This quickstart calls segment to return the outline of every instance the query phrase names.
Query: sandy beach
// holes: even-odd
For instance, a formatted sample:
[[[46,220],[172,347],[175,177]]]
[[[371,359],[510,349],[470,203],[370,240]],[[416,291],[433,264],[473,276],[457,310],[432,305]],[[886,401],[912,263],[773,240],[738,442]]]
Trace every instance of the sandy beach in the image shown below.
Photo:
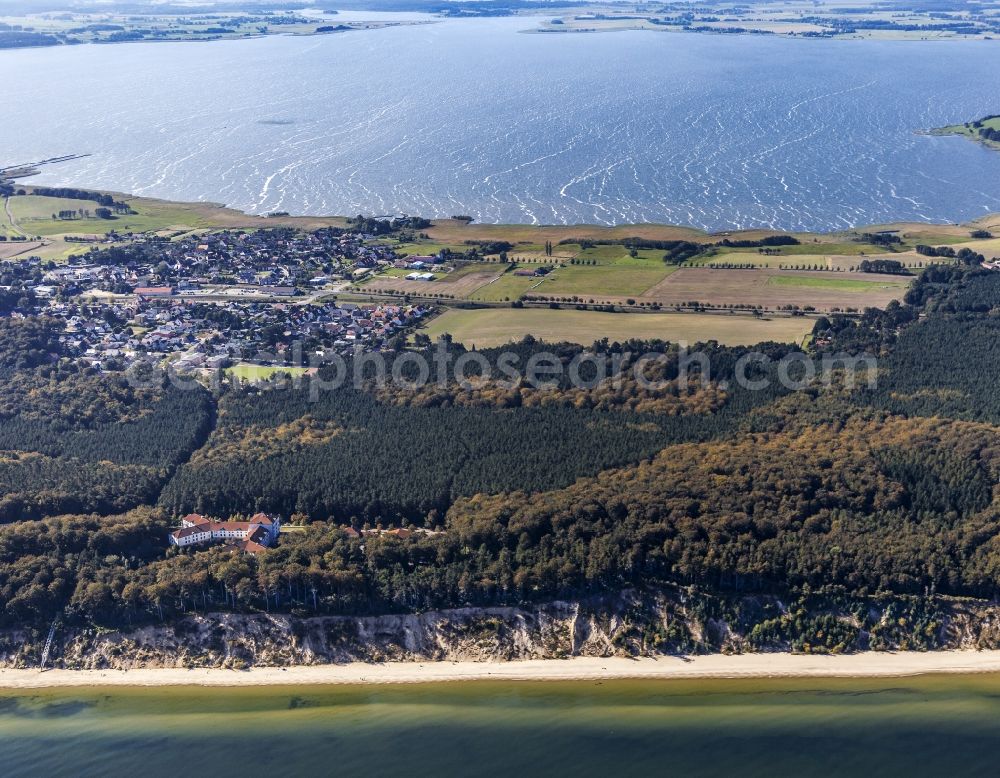
[[[893,677],[941,673],[1000,673],[1000,650],[986,651],[876,652],[839,656],[772,654],[718,655],[630,659],[581,657],[563,660],[535,660],[511,662],[397,662],[377,664],[357,663],[287,667],[262,667],[245,670],[168,668],[120,670],[68,670],[0,669],[0,688],[16,689],[83,686],[218,686],[424,683],[476,680],[553,680],[814,677]]]

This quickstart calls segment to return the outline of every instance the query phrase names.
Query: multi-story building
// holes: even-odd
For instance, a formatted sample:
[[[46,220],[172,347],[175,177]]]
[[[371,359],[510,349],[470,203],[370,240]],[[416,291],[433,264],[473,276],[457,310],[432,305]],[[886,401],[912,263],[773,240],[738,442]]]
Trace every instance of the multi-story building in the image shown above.
[[[250,553],[257,553],[274,544],[280,532],[280,519],[259,512],[246,521],[215,521],[198,514],[189,514],[181,519],[181,528],[169,534],[169,544],[182,547],[220,541]]]

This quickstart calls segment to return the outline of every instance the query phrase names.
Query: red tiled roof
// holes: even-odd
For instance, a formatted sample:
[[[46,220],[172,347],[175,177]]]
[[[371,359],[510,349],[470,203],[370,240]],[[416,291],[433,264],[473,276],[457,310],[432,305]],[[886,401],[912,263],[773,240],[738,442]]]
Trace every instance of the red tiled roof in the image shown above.
[[[172,534],[174,538],[181,539],[193,535],[203,533],[210,531],[205,525],[198,525],[200,526],[186,527],[176,530]]]
[[[192,526],[185,526],[171,533],[174,538],[178,540],[203,533],[210,534],[227,532],[242,533],[245,539],[243,542],[249,542],[264,549],[263,542],[268,540],[270,536],[270,528],[275,524],[274,520],[264,514],[257,514],[249,521],[214,521],[197,514],[190,514],[183,518],[182,522]]]
[[[251,526],[250,522],[242,521],[227,521],[225,522],[213,522],[212,525],[213,531],[241,531],[248,532]]]
[[[224,544],[235,550],[240,550],[249,553],[258,553],[267,549],[266,547],[252,540],[245,540],[241,541],[236,541]]]
[[[173,295],[173,288],[169,286],[162,286],[160,287],[136,287],[134,293],[138,295]]]

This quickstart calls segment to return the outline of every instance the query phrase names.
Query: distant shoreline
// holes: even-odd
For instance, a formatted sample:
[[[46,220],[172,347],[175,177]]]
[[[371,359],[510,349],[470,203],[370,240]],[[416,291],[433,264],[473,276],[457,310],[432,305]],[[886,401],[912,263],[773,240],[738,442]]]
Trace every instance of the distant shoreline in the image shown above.
[[[992,211],[964,221],[911,221],[905,220],[858,223],[853,226],[813,230],[799,230],[777,226],[736,226],[708,229],[682,224],[652,221],[623,222],[608,224],[583,221],[566,223],[496,222],[443,216],[428,217],[433,223],[430,233],[443,227],[463,229],[463,238],[486,240],[508,238],[511,232],[530,232],[532,240],[575,238],[595,240],[634,237],[662,240],[701,240],[731,238],[744,239],[777,235],[792,235],[802,239],[829,238],[859,232],[929,232],[958,235],[978,228],[993,227],[1000,216],[1000,211]],[[330,226],[345,227],[350,215],[303,213],[273,215],[252,213],[224,203],[205,200],[179,200],[136,194],[111,187],[97,187],[67,183],[63,181],[40,184],[27,181],[17,183],[17,187],[32,191],[36,188],[73,188],[91,192],[108,194],[135,204],[165,208],[178,208],[198,212],[211,221],[210,229],[245,229],[277,226],[310,229]],[[34,168],[92,155],[88,152],[31,163],[23,163],[0,167],[0,182],[9,184],[39,174]],[[372,218],[391,219],[394,215],[372,216]]]
[[[583,657],[505,662],[423,662],[355,663],[287,667],[259,667],[244,671],[215,668],[148,668],[127,670],[0,669],[0,689],[27,689],[93,687],[151,687],[176,686],[237,687],[311,685],[353,685],[431,683],[467,681],[575,681],[776,678],[854,678],[901,677],[931,674],[963,674],[1000,673],[1000,651],[957,650],[932,652],[870,652],[837,656],[765,653],[734,655],[715,654],[691,657],[666,657],[636,659]]]
[[[398,20],[386,21],[377,19],[369,21],[360,21],[337,25],[327,25],[319,24],[317,28],[309,30],[282,30],[262,32],[238,31],[232,29],[233,35],[215,34],[196,37],[190,34],[183,35],[113,39],[100,39],[67,41],[61,40],[49,32],[38,33],[51,40],[47,42],[29,42],[7,45],[0,45],[0,52],[7,51],[48,49],[92,45],[110,45],[130,43],[207,43],[227,41],[255,40],[274,37],[294,37],[305,38],[351,32],[360,32],[408,26],[418,26],[438,23],[439,19],[417,20]],[[317,18],[316,23],[323,21]]]

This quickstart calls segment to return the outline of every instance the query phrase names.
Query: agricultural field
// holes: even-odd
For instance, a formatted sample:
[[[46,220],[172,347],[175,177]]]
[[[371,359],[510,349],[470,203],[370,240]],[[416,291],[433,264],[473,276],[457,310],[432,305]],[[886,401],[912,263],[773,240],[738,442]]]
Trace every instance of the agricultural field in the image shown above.
[[[92,214],[99,205],[95,201],[77,199],[32,195],[14,196],[9,198],[9,206],[12,214],[18,223],[41,220],[52,221],[51,216],[62,210],[71,210],[75,212],[82,210],[88,211]]]
[[[989,239],[972,241],[951,245],[957,251],[963,248],[969,248],[974,251],[980,253],[987,259],[1000,259],[1000,237]]]
[[[489,263],[467,263],[458,266],[449,273],[434,271],[435,281],[407,280],[404,276],[415,271],[394,268],[363,281],[357,289],[363,292],[391,292],[424,296],[433,295],[448,295],[457,298],[466,298],[484,285],[500,277],[507,266]]]
[[[0,260],[11,259],[21,256],[37,255],[39,249],[43,244],[38,241],[7,241],[5,242],[0,242]]]
[[[0,199],[0,235],[7,237],[22,235],[21,233],[14,225],[11,221],[8,211],[10,206],[7,203],[7,197]]]
[[[602,338],[621,341],[631,338],[658,339],[690,343],[712,340],[731,345],[749,345],[764,341],[801,342],[812,329],[813,321],[806,317],[789,317],[757,318],[746,316],[728,315],[662,313],[611,313],[540,308],[491,308],[469,310],[449,309],[429,322],[424,332],[433,339],[449,332],[455,341],[481,348],[500,346],[530,335],[548,342],[571,342],[588,345]]]
[[[806,244],[801,246],[781,247],[781,253],[764,254],[752,249],[739,249],[721,248],[710,256],[699,257],[686,263],[688,267],[748,265],[758,268],[771,268],[791,270],[818,270],[855,271],[862,260],[886,259],[900,262],[905,267],[917,270],[935,261],[910,250],[887,252],[880,248],[861,244]],[[860,252],[854,250],[840,253],[846,246],[852,248],[859,245],[868,250]],[[933,245],[943,245],[949,241],[938,242],[918,241]],[[952,238],[950,243],[954,244],[957,238]],[[809,248],[809,252],[800,250]],[[794,248],[798,251],[787,251]]]
[[[44,260],[62,261],[71,255],[85,251],[87,246],[83,244],[65,241],[62,237],[44,240],[14,241],[10,240],[0,242],[0,260],[31,256],[37,256]],[[23,228],[17,220],[15,210],[21,200],[34,198],[14,197],[0,200],[0,235],[9,238],[27,235],[34,236],[34,232],[30,228]]]
[[[639,298],[639,302],[656,302],[662,305],[681,305],[694,301],[713,306],[754,305],[770,309],[793,305],[803,308],[810,306],[820,311],[852,308],[883,307],[891,301],[901,298],[912,281],[911,277],[863,273],[832,273],[828,271],[784,271],[772,269],[744,270],[701,268],[680,268]]]
[[[553,247],[553,257],[543,257],[536,262],[518,263],[529,268],[541,264],[552,264],[560,253],[571,254],[572,258],[559,264],[546,276],[534,278],[514,276],[513,269],[502,278],[477,290],[469,299],[486,302],[511,301],[526,293],[559,296],[594,296],[613,295],[638,296],[658,283],[677,268],[663,263],[663,252],[656,250],[641,250],[633,258],[625,247],[618,245],[604,245],[583,249],[577,243]]]
[[[571,260],[580,255],[580,247],[576,245],[553,245],[551,254],[546,255],[544,244],[521,243],[517,245],[508,254],[513,261],[521,261],[533,263],[555,263]]]
[[[246,381],[252,382],[266,380],[278,374],[291,376],[302,375],[309,369],[304,367],[294,367],[259,365],[248,363],[239,363],[224,370],[227,375]]]
[[[500,302],[516,300],[527,292],[559,296],[581,296],[606,295],[637,296],[659,283],[677,268],[662,262],[662,252],[645,252],[648,256],[631,257],[621,246],[601,246],[601,258],[581,255],[581,259],[558,265],[549,258],[535,262],[519,262],[512,266],[489,263],[471,263],[460,265],[454,272],[445,274],[435,271],[435,281],[408,281],[404,277],[414,271],[392,267],[361,283],[359,290],[369,292],[393,291],[418,295],[445,294],[481,302]],[[527,277],[513,275],[517,266],[534,267],[541,264],[553,265],[553,270],[544,277]]]
[[[602,264],[614,264],[631,259],[628,249],[622,245],[596,245],[585,248],[579,244],[562,244],[554,248],[573,258],[592,261]],[[653,252],[655,258],[663,257],[661,252]],[[655,257],[658,253],[659,257]]]
[[[540,300],[581,301],[590,304],[626,304],[682,306],[695,302],[714,307],[757,306],[773,310],[789,305],[825,311],[836,309],[878,307],[902,296],[913,277],[854,272],[858,257],[826,257],[824,263],[798,265],[809,270],[799,270],[775,265],[738,270],[715,266],[674,266],[663,263],[660,252],[651,252],[654,256],[631,257],[617,246],[602,246],[586,250],[598,254],[557,265],[547,276],[527,277],[514,275],[514,269],[491,263],[467,263],[447,276],[436,273],[435,281],[408,281],[403,277],[412,270],[391,269],[360,283],[358,292],[406,294],[425,297],[443,297],[490,303],[509,302],[524,298]],[[911,252],[890,255],[915,268],[931,261]],[[726,255],[732,263],[740,260],[740,253]]]
[[[662,265],[664,252],[656,249],[638,249],[633,257],[627,247],[623,245],[598,245],[585,248],[578,244],[565,244],[553,247],[553,257],[565,256],[579,261],[585,264],[608,265],[634,267],[649,267],[653,265]]]
[[[813,240],[812,242],[804,241],[797,245],[780,246],[774,249],[782,255],[791,257],[833,254],[851,256],[856,256],[878,254],[886,250],[882,247],[867,243],[855,241],[827,241]],[[728,247],[721,247],[716,250],[721,254],[729,252],[739,252],[748,250]]]
[[[71,256],[84,253],[90,248],[90,244],[70,241],[66,241],[61,235],[56,237],[27,243],[16,243],[8,244],[8,249],[3,249],[0,243],[0,258],[12,258],[37,257],[43,261],[50,261],[61,262],[65,261]],[[22,246],[23,250],[16,249],[18,245]]]
[[[639,296],[665,279],[676,268],[670,267],[660,261],[656,263],[648,263],[644,266],[616,265],[600,265],[596,266],[576,265],[568,265],[558,268],[548,275],[533,291],[544,295],[612,295]]]
[[[373,278],[378,279],[385,279],[389,278],[406,279],[404,277],[418,271],[402,268],[388,268]],[[431,271],[419,271],[422,272],[431,272],[437,281],[447,276],[448,273]]]
[[[337,216],[288,216],[272,217],[252,215],[217,204],[204,202],[176,202],[110,192],[116,200],[126,203],[135,211],[135,215],[123,215],[111,220],[106,220],[107,230],[114,229],[119,232],[132,231],[184,231],[245,228],[252,229],[278,226],[293,227],[307,230],[330,226],[341,227],[347,226],[347,218]],[[32,187],[26,185],[27,195],[10,197],[12,207],[25,207],[27,216],[47,217],[51,221],[52,209],[34,208],[30,205],[19,206],[17,200],[44,200],[33,193]],[[95,201],[58,198],[53,198],[67,203],[67,209],[88,209],[93,212],[98,205]],[[61,232],[73,232],[64,228]]]
[[[774,275],[769,278],[768,285],[783,286],[812,289],[832,289],[862,292],[877,291],[885,288],[887,284],[883,281],[873,281],[833,277],[827,278],[806,277],[799,275]]]
[[[116,200],[127,203],[137,213],[117,216],[111,219],[99,219],[94,215],[99,204],[92,200],[34,195],[32,186],[25,186],[27,194],[8,197],[8,208],[0,208],[0,234],[40,236],[43,242],[32,242],[30,254],[44,260],[63,261],[70,256],[87,251],[91,244],[66,241],[65,236],[104,235],[113,230],[122,233],[151,233],[171,237],[179,234],[203,232],[218,229],[250,229],[283,226],[311,229],[329,226],[345,227],[347,220],[342,217],[262,217],[249,215],[211,203],[182,203],[114,194]],[[28,254],[25,244],[0,243],[0,259]],[[63,210],[90,211],[90,218],[66,219],[52,219],[52,214]]]
[[[389,240],[375,241],[390,246],[401,256],[421,256],[435,255],[446,249],[455,252],[461,253],[467,250],[469,246],[462,244],[449,244],[436,241],[426,241],[400,242]]]
[[[16,225],[29,235],[50,236],[66,234],[90,234],[103,235],[113,230],[120,233],[165,230],[190,230],[195,228],[212,226],[211,221],[199,212],[198,208],[138,199],[122,198],[138,213],[116,216],[110,219],[97,218],[94,214],[100,204],[89,200],[28,195],[9,198],[10,209]],[[52,215],[64,210],[89,212],[90,217],[71,219],[53,219]]]
[[[711,256],[701,257],[689,261],[686,266],[691,267],[745,265],[750,265],[757,268],[786,268],[807,269],[817,265],[830,269],[842,269],[833,262],[831,256],[819,255],[798,256],[794,257],[779,255],[768,255],[760,254],[753,250],[744,249],[737,251],[722,251]],[[854,266],[859,259],[850,256],[850,267]]]
[[[94,215],[96,208],[100,207],[98,203],[86,200],[40,196],[15,196],[8,199],[10,213],[17,228],[27,235],[38,236],[69,234],[105,234],[113,228],[114,220],[100,219]],[[52,219],[53,215],[62,211],[71,211],[80,214],[76,219]]]
[[[535,289],[543,282],[544,278],[540,277],[530,277],[516,276],[512,272],[508,272],[503,275],[483,285],[469,295],[468,299],[480,302],[508,302],[517,300],[526,293]]]
[[[818,254],[806,255],[765,255],[745,250],[740,252],[722,253],[709,257],[696,259],[688,263],[688,267],[748,265],[758,268],[770,268],[790,270],[816,270],[855,271],[861,260],[887,259],[897,261],[906,267],[917,270],[935,261],[911,251],[892,253],[874,253],[864,256],[856,255]]]

